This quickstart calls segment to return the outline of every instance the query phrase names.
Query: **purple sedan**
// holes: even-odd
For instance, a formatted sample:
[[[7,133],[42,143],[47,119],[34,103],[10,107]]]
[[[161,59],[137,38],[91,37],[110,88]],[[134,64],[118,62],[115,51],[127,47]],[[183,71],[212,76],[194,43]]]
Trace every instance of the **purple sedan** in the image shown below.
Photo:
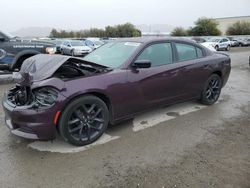
[[[164,106],[190,100],[199,100],[202,104],[211,105],[218,100],[222,87],[227,83],[231,68],[229,56],[218,52],[212,52],[200,45],[186,40],[175,38],[134,38],[120,40],[109,43],[97,49],[82,59],[73,57],[58,55],[36,55],[26,60],[23,64],[20,71],[13,76],[17,84],[4,95],[3,104],[6,123],[13,134],[26,138],[45,140],[54,139],[57,131],[69,143],[80,146],[92,143],[98,139],[105,131],[108,125],[127,119],[132,118],[137,114],[155,107]]]

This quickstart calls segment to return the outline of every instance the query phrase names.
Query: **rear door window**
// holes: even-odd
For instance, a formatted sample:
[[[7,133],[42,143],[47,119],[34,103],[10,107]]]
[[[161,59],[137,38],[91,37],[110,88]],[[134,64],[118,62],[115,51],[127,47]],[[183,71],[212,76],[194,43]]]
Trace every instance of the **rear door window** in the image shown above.
[[[196,47],[195,47],[192,45],[185,44],[181,43],[176,43],[176,47],[178,56],[178,60],[181,61],[185,61],[195,59],[197,58]]]

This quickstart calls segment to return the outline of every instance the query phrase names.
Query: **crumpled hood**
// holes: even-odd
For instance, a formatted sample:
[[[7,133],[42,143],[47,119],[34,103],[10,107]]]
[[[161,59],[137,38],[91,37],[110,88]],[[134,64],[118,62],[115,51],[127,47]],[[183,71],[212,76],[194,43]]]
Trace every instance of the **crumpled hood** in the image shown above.
[[[13,78],[15,82],[23,86],[29,86],[34,82],[41,81],[46,79],[52,76],[60,66],[67,62],[68,60],[73,59],[76,61],[78,61],[87,65],[94,65],[98,67],[103,68],[104,66],[82,60],[83,59],[68,56],[58,55],[39,54],[26,59],[23,63],[21,69],[19,72],[14,72],[13,74]]]

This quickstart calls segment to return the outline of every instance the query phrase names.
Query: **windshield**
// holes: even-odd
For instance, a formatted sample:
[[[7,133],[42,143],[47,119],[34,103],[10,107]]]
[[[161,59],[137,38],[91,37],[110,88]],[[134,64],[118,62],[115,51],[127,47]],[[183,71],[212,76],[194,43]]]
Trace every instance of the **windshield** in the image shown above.
[[[63,42],[64,41],[56,40],[51,42],[55,43],[57,45],[61,45]]]
[[[79,41],[71,41],[71,45],[74,46],[84,46],[83,42]]]
[[[218,38],[212,38],[207,41],[211,42],[219,42],[221,40]]]
[[[99,64],[107,67],[116,68],[123,64],[132,54],[140,45],[140,43],[134,42],[115,42],[106,44],[99,48],[95,50],[94,51],[83,58],[86,62],[87,61]]]

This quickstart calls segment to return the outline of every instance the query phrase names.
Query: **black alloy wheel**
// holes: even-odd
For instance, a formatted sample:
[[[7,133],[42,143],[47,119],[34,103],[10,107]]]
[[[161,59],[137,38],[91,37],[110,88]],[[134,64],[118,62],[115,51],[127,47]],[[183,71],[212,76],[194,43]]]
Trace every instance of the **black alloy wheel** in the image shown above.
[[[210,105],[215,103],[218,99],[220,95],[222,86],[222,81],[220,76],[216,74],[214,74],[210,76],[206,83],[203,91],[201,95],[201,102],[206,105]]]
[[[95,142],[105,131],[108,125],[109,121],[109,113],[108,109],[106,105],[100,98],[90,95],[86,95],[75,100],[69,104],[63,112],[59,121],[59,128],[61,136],[68,142],[74,145],[83,146]]]

